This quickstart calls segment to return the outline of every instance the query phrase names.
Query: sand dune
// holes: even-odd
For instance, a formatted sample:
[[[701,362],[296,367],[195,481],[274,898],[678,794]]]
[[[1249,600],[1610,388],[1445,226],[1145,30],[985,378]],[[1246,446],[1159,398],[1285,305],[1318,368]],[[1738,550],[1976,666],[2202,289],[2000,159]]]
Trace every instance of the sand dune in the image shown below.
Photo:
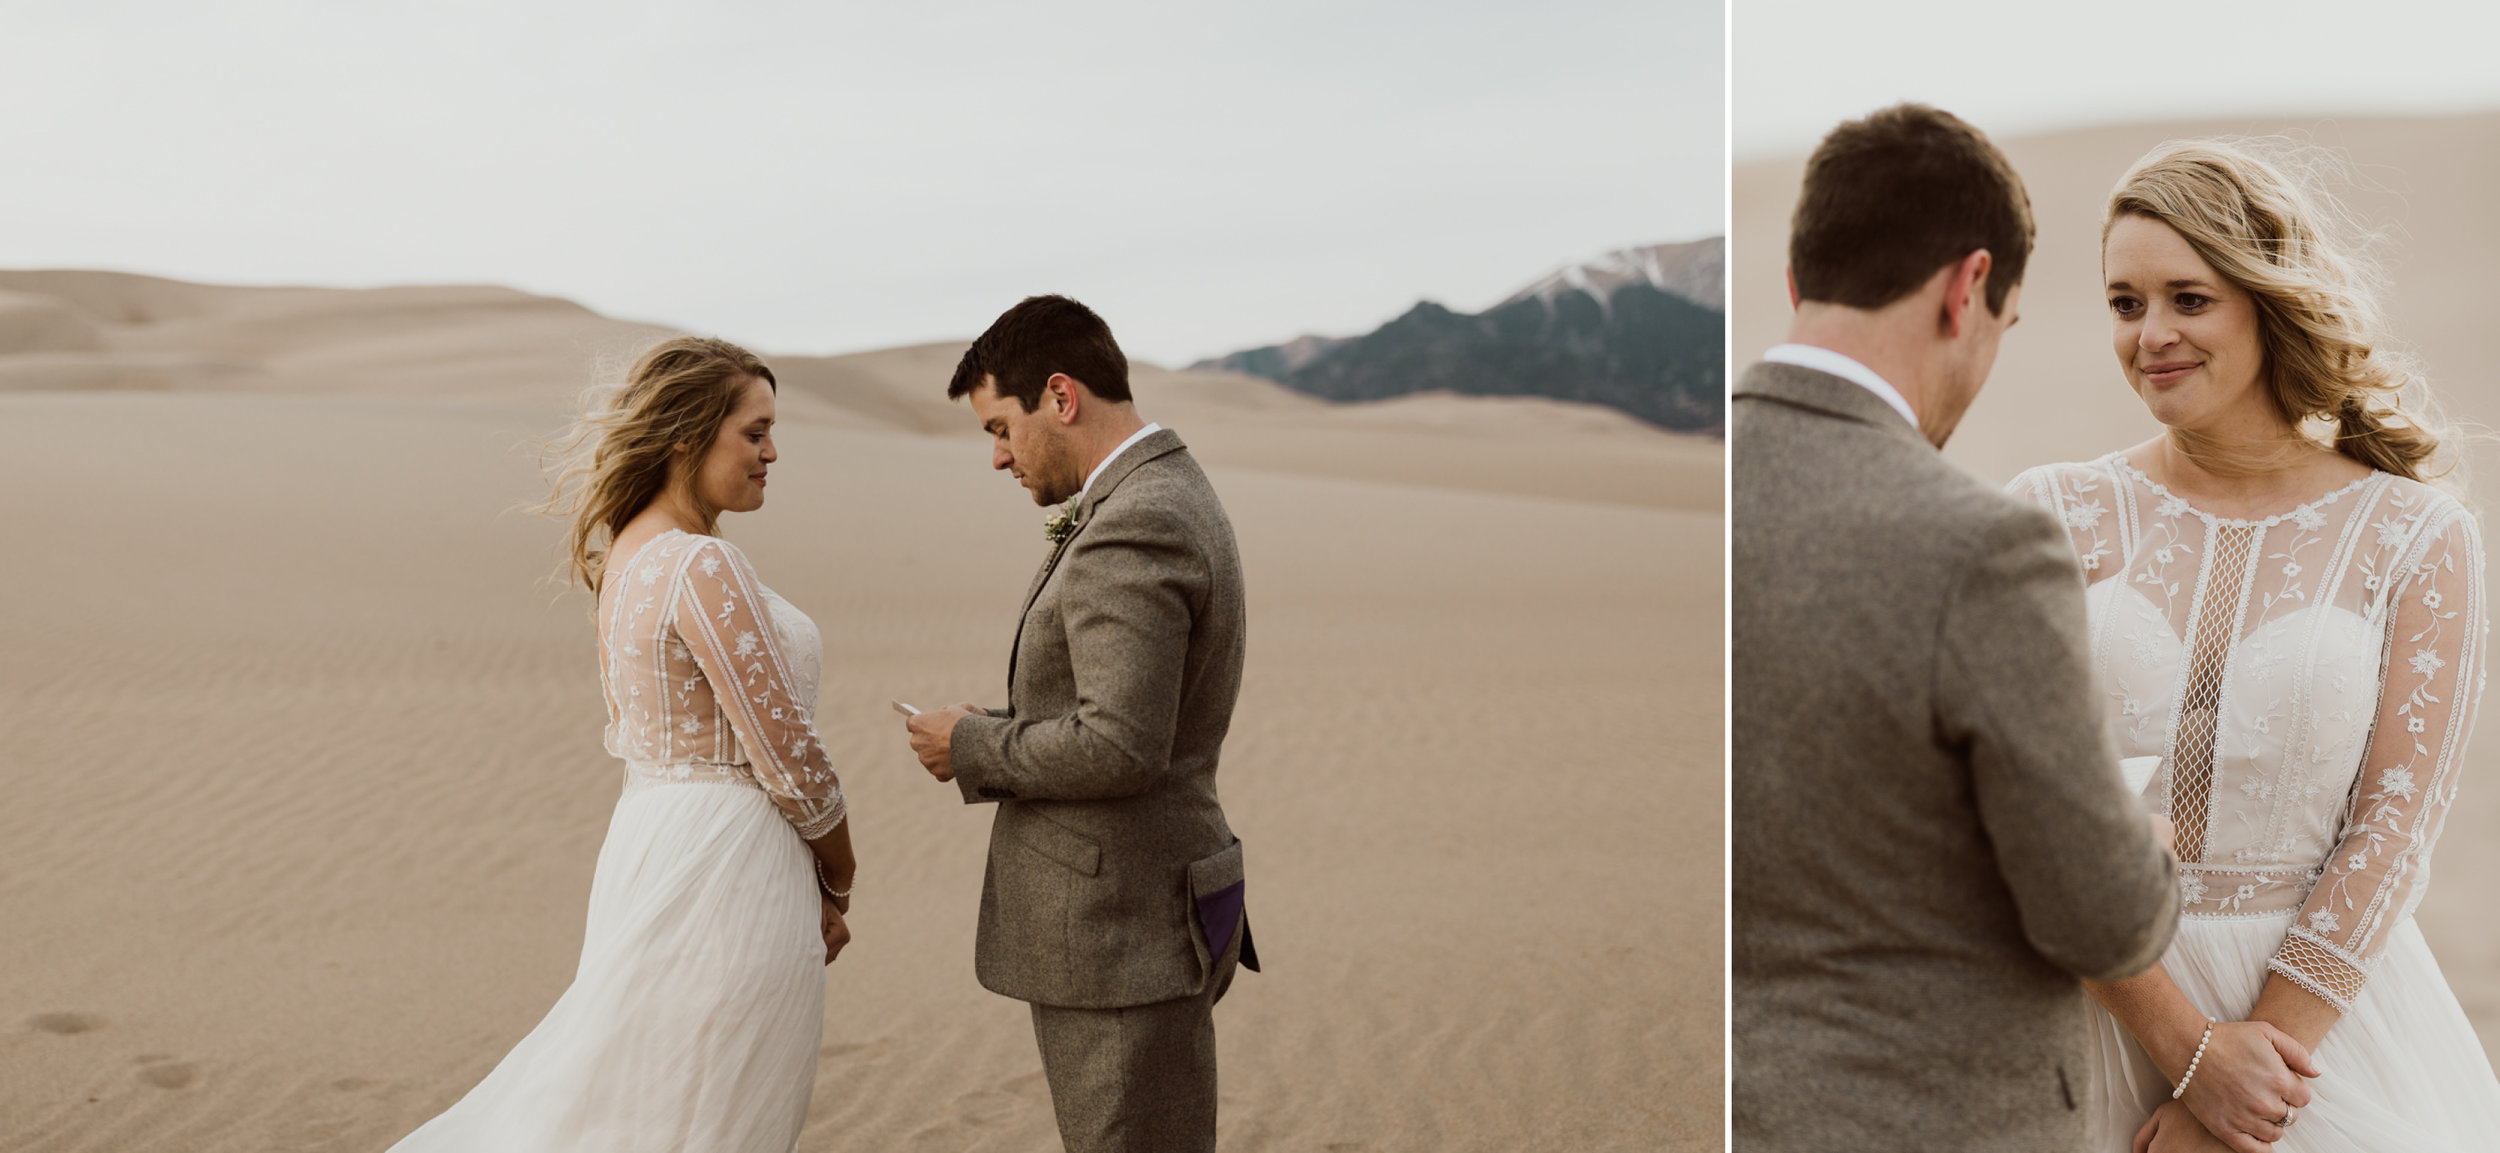
[[[126,274],[77,271],[0,272],[0,391],[252,391],[567,401],[596,367],[616,373],[666,327],[608,319],[567,301],[497,287],[439,286],[357,290],[212,286]],[[1142,363],[1133,368],[1134,386],[1160,419],[1198,429],[1197,446],[1216,460],[1262,470],[1703,511],[1720,509],[1720,448],[1710,439],[1664,435],[1605,409],[1546,401],[1419,397],[1368,405],[1328,405],[1257,378],[1222,372],[1177,372]],[[943,388],[965,344],[945,342],[829,357],[771,356],[790,415],[835,426],[937,435],[976,435],[964,406],[946,401]]]
[[[2033,463],[2087,458],[2143,440],[2158,431],[2119,375],[2100,289],[2098,243],[2099,209],[2110,187],[2134,160],[2163,140],[2204,135],[2297,133],[2348,153],[2360,182],[2347,199],[2364,218],[2388,232],[2384,259],[2394,285],[2387,307],[2398,338],[2422,359],[2449,414],[2489,427],[2500,426],[2500,330],[2488,322],[2489,271],[2500,264],[2500,224],[2488,192],[2500,177],[2500,113],[2443,118],[2213,121],[2108,127],[1999,141],[2028,185],[2040,234],[2020,302],[2022,323],[2008,334],[1990,383],[1956,434],[1947,455],[2000,482]],[[2438,878],[2418,918],[2490,1053],[2500,1059],[2500,921],[2489,914],[2500,905],[2500,725],[2487,698],[2459,800],[2437,849]],[[1735,363],[1743,366],[1782,337],[1788,316],[1783,278],[1787,225],[1803,167],[1800,159],[1740,165],[1733,174]],[[2476,452],[2474,493],[2487,507],[2500,490],[2500,458],[2486,448]]]
[[[501,289],[237,290],[96,274],[0,273],[0,528],[0,787],[0,1150],[379,1150],[458,1096],[537,1020],[570,978],[593,859],[619,782],[605,755],[585,600],[544,587],[555,527],[509,510],[538,489],[519,441],[552,430],[595,359],[627,356],[656,330]],[[1248,849],[1265,974],[1245,975],[1220,1010],[1227,1150],[1715,1149],[1720,1131],[1720,702],[1717,450],[1576,409],[1423,398],[1365,409],[1333,409],[1250,379],[1138,370],[1141,405],[1199,447],[1236,520],[1254,603],[1252,657],[1224,774],[1226,803]],[[1024,1012],[974,983],[969,957],[988,818],[919,773],[883,700],[993,699],[1042,522],[941,391],[957,345],[775,361],[788,383],[771,506],[725,529],[827,636],[822,725],[852,797],[863,864],[852,948],[831,972],[826,1045],[805,1150],[1039,1150],[1057,1147]]]
[[[581,379],[584,362],[626,356],[665,328],[611,320],[565,301],[495,287],[437,286],[356,290],[211,286],[117,273],[0,271],[0,288],[16,299],[50,301],[52,311],[71,310],[92,339],[78,347],[48,350],[9,339],[5,322],[0,322],[0,392],[39,390],[261,391],[561,398]]]

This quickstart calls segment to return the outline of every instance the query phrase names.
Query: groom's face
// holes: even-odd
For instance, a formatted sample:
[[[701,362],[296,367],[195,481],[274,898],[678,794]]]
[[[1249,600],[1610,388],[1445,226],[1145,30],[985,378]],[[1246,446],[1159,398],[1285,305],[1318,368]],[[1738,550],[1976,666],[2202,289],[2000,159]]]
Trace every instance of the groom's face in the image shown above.
[[[1041,404],[1029,412],[1014,398],[1000,395],[992,378],[987,378],[966,396],[972,410],[993,440],[993,468],[1010,472],[1029,491],[1037,505],[1046,506],[1063,502],[1078,493],[1083,477],[1073,475],[1074,454],[1067,445],[1066,432],[1053,398],[1046,393]]]

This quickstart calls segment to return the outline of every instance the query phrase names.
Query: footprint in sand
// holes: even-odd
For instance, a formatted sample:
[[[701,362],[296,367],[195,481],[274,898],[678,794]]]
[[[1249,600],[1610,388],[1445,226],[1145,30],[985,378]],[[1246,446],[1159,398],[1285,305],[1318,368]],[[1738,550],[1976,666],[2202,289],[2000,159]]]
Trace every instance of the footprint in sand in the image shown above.
[[[100,1029],[107,1023],[101,1015],[75,1011],[59,1011],[38,1014],[27,1019],[27,1024],[35,1030],[62,1035],[75,1035]]]
[[[187,1088],[200,1081],[201,1073],[196,1065],[162,1056],[149,1056],[138,1058],[142,1066],[138,1074],[140,1080],[157,1088],[175,1090]]]

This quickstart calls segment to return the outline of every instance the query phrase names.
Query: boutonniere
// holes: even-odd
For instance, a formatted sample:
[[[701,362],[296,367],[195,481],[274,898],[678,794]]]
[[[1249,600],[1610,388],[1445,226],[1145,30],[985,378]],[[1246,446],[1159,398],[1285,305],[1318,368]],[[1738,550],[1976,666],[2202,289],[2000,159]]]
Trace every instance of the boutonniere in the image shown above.
[[[1044,527],[1046,539],[1054,545],[1061,543],[1073,533],[1075,526],[1075,506],[1073,502],[1062,506],[1058,512],[1047,520]]]

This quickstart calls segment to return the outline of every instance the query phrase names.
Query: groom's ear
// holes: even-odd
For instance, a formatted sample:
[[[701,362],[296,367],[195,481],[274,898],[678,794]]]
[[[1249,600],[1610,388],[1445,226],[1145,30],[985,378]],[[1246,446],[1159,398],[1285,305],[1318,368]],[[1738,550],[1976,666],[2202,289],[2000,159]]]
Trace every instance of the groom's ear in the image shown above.
[[[1045,393],[1053,407],[1053,415],[1057,422],[1064,425],[1072,423],[1076,418],[1081,404],[1080,391],[1074,378],[1064,373],[1054,373],[1045,381]]]
[[[1940,333],[1948,340],[1958,340],[1969,332],[1977,317],[1977,310],[1984,308],[1985,285],[1993,263],[1992,255],[1985,247],[1972,251],[1954,265],[1949,265],[1939,274],[1947,279],[1939,322]]]

